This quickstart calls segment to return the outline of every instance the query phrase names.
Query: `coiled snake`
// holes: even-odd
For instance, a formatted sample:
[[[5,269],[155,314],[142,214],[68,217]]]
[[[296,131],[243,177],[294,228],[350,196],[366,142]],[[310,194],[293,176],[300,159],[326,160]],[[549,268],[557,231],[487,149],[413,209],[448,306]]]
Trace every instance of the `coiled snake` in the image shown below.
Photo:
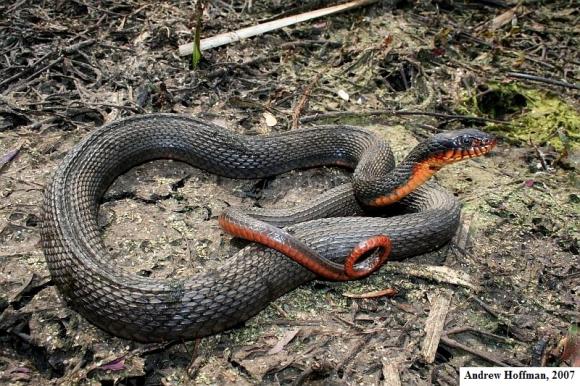
[[[293,169],[326,165],[338,165],[354,169],[353,182],[333,189],[305,205],[289,209],[251,209],[244,211],[254,218],[280,227],[326,259],[341,263],[360,242],[378,235],[387,235],[393,245],[389,258],[395,260],[429,251],[448,242],[458,226],[459,204],[451,194],[434,184],[424,182],[443,165],[488,152],[495,144],[495,140],[483,132],[469,129],[437,135],[419,145],[395,169],[393,153],[385,139],[371,131],[351,126],[324,126],[266,136],[242,136],[202,120],[170,114],[151,114],[118,121],[93,131],[70,152],[56,171],[45,193],[43,216],[42,241],[47,263],[53,279],[67,303],[91,322],[117,336],[147,342],[201,337],[230,328],[256,314],[274,299],[315,278],[315,274],[277,251],[258,244],[252,244],[241,250],[217,271],[211,271],[186,279],[156,279],[137,276],[121,270],[113,264],[102,241],[97,221],[98,208],[103,195],[115,178],[134,166],[153,159],[168,158],[183,161],[212,173],[234,178],[259,178],[276,175]],[[394,217],[355,217],[391,203],[406,214]]]

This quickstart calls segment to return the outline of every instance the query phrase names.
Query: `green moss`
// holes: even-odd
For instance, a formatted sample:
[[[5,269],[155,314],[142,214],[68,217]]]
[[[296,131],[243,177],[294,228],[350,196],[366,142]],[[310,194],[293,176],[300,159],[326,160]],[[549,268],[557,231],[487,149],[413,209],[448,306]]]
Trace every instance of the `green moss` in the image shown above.
[[[574,108],[553,94],[538,90],[524,88],[514,83],[489,84],[486,90],[479,93],[477,97],[469,98],[462,106],[464,112],[496,119],[510,120],[510,124],[496,124],[490,125],[489,129],[517,142],[527,142],[531,139],[535,144],[540,145],[550,144],[557,150],[561,152],[580,148],[580,113]]]

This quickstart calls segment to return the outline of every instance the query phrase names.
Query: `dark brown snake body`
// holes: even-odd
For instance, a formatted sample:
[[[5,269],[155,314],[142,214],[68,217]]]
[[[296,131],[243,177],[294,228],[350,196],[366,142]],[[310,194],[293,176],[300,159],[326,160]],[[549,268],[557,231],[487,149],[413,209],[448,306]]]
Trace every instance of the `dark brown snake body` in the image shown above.
[[[390,146],[380,135],[364,129],[346,126],[326,126],[267,136],[242,136],[201,120],[168,114],[155,114],[125,119],[95,130],[71,151],[57,170],[45,194],[42,240],[48,266],[54,281],[67,303],[94,324],[117,336],[147,342],[195,338],[219,332],[239,324],[257,313],[273,300],[306,282],[315,279],[315,275],[279,252],[254,243],[240,251],[218,270],[206,272],[187,279],[156,279],[137,276],[116,267],[103,243],[97,221],[97,212],[103,195],[114,179],[134,166],[150,160],[168,158],[183,161],[212,173],[233,178],[260,178],[280,174],[293,169],[326,165],[339,165],[355,169],[353,183],[337,187],[305,205],[290,209],[252,209],[245,211],[253,217],[283,227],[326,259],[341,262],[360,241],[378,235],[387,235],[392,243],[391,261],[431,251],[449,241],[458,226],[460,209],[457,200],[449,193],[434,184],[419,185],[440,167],[438,160],[454,160],[487,152],[495,144],[478,133],[466,131],[465,137],[475,138],[478,146],[470,145],[458,152],[441,145],[437,160],[429,156],[434,150],[419,146],[396,169]],[[403,198],[391,207],[406,214],[394,217],[358,217],[371,207],[390,203],[394,194]],[[443,135],[434,146],[452,140]],[[431,159],[429,166],[419,160]],[[415,185],[409,194],[407,185]]]

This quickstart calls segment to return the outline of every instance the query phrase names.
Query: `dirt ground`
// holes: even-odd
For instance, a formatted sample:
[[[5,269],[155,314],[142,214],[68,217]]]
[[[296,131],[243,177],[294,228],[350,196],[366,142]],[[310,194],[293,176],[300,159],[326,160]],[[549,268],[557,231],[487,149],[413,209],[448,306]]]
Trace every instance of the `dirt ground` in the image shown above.
[[[579,316],[579,145],[580,11],[568,1],[541,2],[491,1],[381,1],[363,8],[309,22],[208,51],[196,69],[190,57],[179,57],[177,46],[194,40],[195,2],[38,1],[20,0],[0,4],[0,379],[0,383],[122,385],[227,384],[377,384],[456,385],[460,366],[579,365],[576,341]],[[354,123],[378,130],[391,140],[400,159],[418,140],[436,132],[468,125],[495,132],[501,142],[493,154],[444,169],[436,178],[463,202],[462,227],[450,245],[435,253],[388,265],[368,279],[344,284],[313,282],[279,299],[240,328],[196,341],[149,345],[118,339],[96,328],[62,304],[50,279],[39,240],[43,187],[67,152],[92,129],[122,117],[150,112],[171,112],[199,116],[241,133],[260,134],[292,129],[293,116],[305,126],[333,122]],[[282,207],[306,200],[349,179],[348,171],[330,168],[296,171],[268,180],[242,181],[220,178],[176,162],[159,161],[136,168],[117,180],[106,195],[99,214],[104,237],[119,264],[135,274],[154,277],[185,277],[221,263],[246,244],[220,232],[216,218],[226,205]],[[334,1],[210,0],[204,10],[202,37],[329,5]],[[397,295],[357,299],[350,295],[396,289]],[[540,76],[538,81],[527,80],[521,74]]]

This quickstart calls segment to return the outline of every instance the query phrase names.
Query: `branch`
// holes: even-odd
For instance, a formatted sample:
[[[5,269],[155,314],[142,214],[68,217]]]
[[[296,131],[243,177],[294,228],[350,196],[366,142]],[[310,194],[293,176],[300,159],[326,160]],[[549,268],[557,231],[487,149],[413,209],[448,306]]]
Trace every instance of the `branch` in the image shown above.
[[[523,73],[511,72],[507,72],[507,76],[514,78],[539,82],[558,86],[573,89],[580,90],[580,86],[576,84],[571,83],[552,79]]]
[[[378,2],[378,0],[355,0],[347,3],[292,16],[250,27],[240,29],[236,31],[224,33],[208,38],[201,40],[200,45],[201,51],[217,47],[241,40],[246,38],[263,34],[275,30],[279,29],[305,21],[340,12],[372,4]],[[185,56],[193,54],[194,43],[187,43],[179,47],[179,56]]]

